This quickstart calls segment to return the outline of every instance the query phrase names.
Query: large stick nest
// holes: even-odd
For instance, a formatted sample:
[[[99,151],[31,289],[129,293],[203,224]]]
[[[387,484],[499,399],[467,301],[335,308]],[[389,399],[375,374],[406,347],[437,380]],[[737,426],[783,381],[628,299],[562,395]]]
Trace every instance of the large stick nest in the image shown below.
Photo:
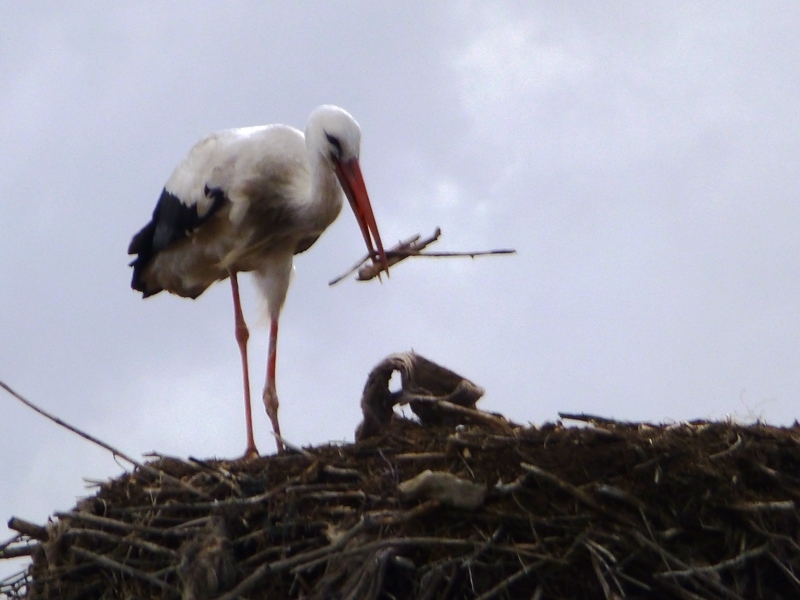
[[[198,460],[163,457],[100,486],[96,494],[41,528],[12,518],[11,526],[23,533],[0,547],[0,558],[29,553],[33,560],[26,572],[3,582],[0,591],[10,598],[236,599],[333,598],[464,598],[666,598],[775,599],[800,597],[800,428],[698,422],[664,425],[619,422],[573,414],[586,426],[565,428],[561,423],[526,428],[473,408],[476,386],[443,369],[442,389],[421,386],[414,373],[439,367],[414,354],[390,358],[373,371],[364,394],[365,420],[356,444],[325,446],[247,461]],[[405,420],[384,411],[397,402],[416,403],[421,421]],[[387,384],[393,369],[404,373],[403,389],[391,394]]]

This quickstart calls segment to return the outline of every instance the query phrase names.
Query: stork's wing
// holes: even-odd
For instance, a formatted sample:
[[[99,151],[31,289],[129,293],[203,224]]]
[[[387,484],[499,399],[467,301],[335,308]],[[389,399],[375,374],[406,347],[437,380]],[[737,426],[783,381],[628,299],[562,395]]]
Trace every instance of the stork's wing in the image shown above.
[[[198,203],[186,204],[173,194],[164,189],[154,210],[151,221],[134,236],[128,248],[128,254],[138,255],[131,263],[133,270],[131,287],[148,295],[156,291],[149,291],[142,280],[142,271],[156,254],[171,244],[188,236],[213,215],[222,205],[225,200],[224,193],[219,189],[211,190],[206,187],[205,191],[212,204],[202,215],[198,214]]]
[[[216,280],[226,277],[230,270],[241,271],[257,270],[273,248],[297,244],[298,235],[318,236],[320,232],[306,232],[303,222],[296,219],[298,204],[290,201],[298,194],[305,194],[309,185],[306,146],[300,131],[284,126],[259,126],[218,132],[199,141],[175,169],[165,185],[149,223],[133,237],[127,253],[134,254],[132,287],[148,296],[165,289],[177,294],[194,297]],[[303,250],[314,242],[309,239]],[[151,277],[153,270],[161,272]]]

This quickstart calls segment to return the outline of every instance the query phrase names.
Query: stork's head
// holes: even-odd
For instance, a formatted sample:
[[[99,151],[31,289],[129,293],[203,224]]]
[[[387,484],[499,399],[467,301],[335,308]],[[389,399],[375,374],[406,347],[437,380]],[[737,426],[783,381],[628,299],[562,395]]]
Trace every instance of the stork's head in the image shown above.
[[[359,125],[351,115],[341,108],[331,105],[323,105],[316,108],[310,115],[306,128],[306,140],[310,151],[319,152],[327,163],[333,168],[335,160],[342,162],[360,158],[361,131]]]
[[[306,143],[310,154],[318,153],[334,172],[344,192],[357,219],[371,258],[380,260],[384,269],[388,272],[388,264],[359,164],[361,134],[359,125],[351,115],[341,108],[331,105],[323,105],[316,108],[310,115],[305,131]]]

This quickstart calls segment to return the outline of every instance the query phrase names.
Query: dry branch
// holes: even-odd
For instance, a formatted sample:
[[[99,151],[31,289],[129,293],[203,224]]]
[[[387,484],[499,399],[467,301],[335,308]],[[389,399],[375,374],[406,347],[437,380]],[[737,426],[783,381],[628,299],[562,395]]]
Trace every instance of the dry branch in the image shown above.
[[[796,506],[795,502],[788,500],[784,501],[767,501],[761,502],[739,503],[727,505],[726,508],[733,510],[745,512],[787,511],[792,512],[796,511]]]
[[[467,257],[474,258],[480,256],[514,254],[517,250],[509,249],[502,249],[456,252],[422,252],[426,247],[438,240],[441,234],[441,229],[437,227],[433,234],[427,238],[421,239],[421,235],[417,234],[399,242],[393,247],[386,250],[387,264],[391,267],[410,257],[425,257],[440,258]],[[367,281],[379,276],[385,270],[382,264],[376,262],[376,257],[368,254],[359,261],[348,271],[330,281],[328,285],[335,285],[354,272],[358,271],[357,281]]]
[[[48,539],[48,534],[46,528],[16,517],[12,517],[7,524],[8,528],[26,536],[31,539],[39,541],[44,541]]]
[[[52,414],[39,407],[19,394],[2,381],[0,381],[0,387],[21,402],[39,414],[92,443],[110,452],[113,456],[121,458],[130,464],[135,466],[145,472],[156,477],[163,477],[165,481],[176,485],[190,492],[199,496],[205,496],[204,492],[200,491],[188,484],[150,466],[139,462],[103,441],[69,424]]]
[[[735,558],[723,561],[714,565],[695,567],[683,570],[668,571],[660,573],[656,576],[663,577],[689,577],[704,573],[711,573],[741,565],[746,561],[752,558],[760,556],[769,550],[769,544],[765,544],[757,548],[748,551],[744,551]]]
[[[31,556],[34,551],[38,548],[38,544],[27,544],[23,545],[6,547],[0,549],[0,559],[18,558],[20,557]]]

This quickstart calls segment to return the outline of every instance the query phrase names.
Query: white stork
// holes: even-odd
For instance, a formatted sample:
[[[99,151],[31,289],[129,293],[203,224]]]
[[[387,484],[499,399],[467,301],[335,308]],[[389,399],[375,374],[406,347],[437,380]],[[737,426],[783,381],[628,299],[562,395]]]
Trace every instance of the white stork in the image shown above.
[[[168,179],[149,223],[133,237],[127,253],[137,255],[133,262],[132,288],[147,297],[165,290],[183,297],[196,298],[216,281],[230,278],[235,314],[235,334],[241,354],[246,416],[247,442],[245,457],[258,456],[253,435],[247,350],[248,331],[241,308],[237,278],[239,272],[252,271],[266,300],[271,323],[266,378],[263,400],[281,451],[275,372],[278,319],[288,288],[294,255],[307,250],[336,218],[342,208],[342,189],[350,202],[370,254],[388,271],[388,264],[359,165],[360,128],[350,114],[338,107],[323,104],[311,113],[304,133],[287,125],[272,125],[226,130],[211,134],[197,143]]]

